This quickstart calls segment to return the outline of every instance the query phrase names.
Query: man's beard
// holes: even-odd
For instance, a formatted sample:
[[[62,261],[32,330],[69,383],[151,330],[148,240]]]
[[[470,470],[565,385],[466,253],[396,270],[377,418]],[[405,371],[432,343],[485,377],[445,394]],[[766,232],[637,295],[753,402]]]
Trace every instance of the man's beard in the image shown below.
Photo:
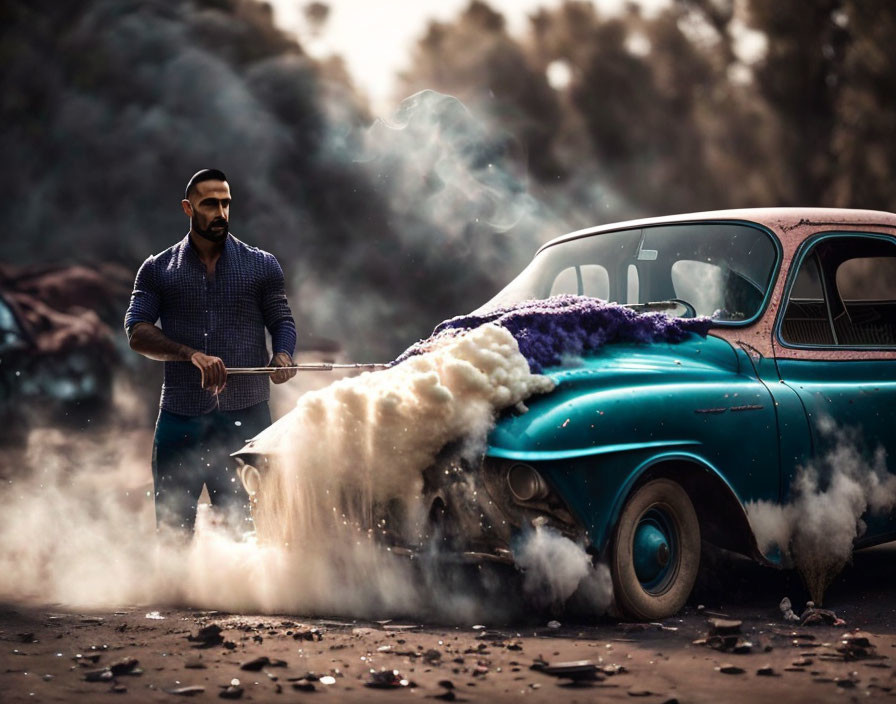
[[[229,231],[229,226],[227,221],[222,218],[217,218],[210,223],[208,228],[204,229],[199,226],[197,216],[194,214],[191,219],[191,224],[193,231],[208,240],[214,243],[219,243],[225,240]],[[219,229],[213,229],[217,225],[224,225]]]

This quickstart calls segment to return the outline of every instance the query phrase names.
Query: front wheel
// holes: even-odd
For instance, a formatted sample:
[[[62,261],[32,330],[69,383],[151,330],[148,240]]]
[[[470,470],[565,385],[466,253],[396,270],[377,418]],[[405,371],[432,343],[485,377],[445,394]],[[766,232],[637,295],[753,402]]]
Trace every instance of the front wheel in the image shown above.
[[[639,487],[627,500],[615,529],[611,549],[611,571],[617,605],[625,616],[644,621],[654,621],[671,616],[683,607],[695,583],[700,560],[700,531],[697,516],[689,497],[680,485],[670,479],[655,479]]]

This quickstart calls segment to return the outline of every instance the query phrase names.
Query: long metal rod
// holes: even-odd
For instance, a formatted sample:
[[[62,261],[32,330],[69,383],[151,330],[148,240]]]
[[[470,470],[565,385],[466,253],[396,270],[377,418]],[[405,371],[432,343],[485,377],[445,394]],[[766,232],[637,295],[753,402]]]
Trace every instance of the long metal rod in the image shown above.
[[[348,364],[330,363],[306,363],[284,366],[244,367],[233,367],[225,369],[228,374],[270,374],[274,372],[292,369],[299,371],[321,371],[344,370],[368,370],[385,369],[389,365],[381,363],[352,363]]]

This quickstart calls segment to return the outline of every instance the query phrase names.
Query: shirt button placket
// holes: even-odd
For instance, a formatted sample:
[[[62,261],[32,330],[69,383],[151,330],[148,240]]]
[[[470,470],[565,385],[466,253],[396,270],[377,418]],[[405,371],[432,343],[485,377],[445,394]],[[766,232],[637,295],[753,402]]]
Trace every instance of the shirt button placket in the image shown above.
[[[209,339],[209,333],[212,327],[211,306],[212,283],[210,279],[206,278],[206,325],[205,342],[208,355]]]

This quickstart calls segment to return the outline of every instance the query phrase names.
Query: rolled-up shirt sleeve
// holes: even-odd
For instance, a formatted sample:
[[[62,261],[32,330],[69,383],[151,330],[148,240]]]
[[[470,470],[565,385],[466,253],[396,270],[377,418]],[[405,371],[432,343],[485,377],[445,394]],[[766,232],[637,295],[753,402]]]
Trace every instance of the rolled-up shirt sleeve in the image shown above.
[[[144,322],[155,324],[159,317],[160,307],[160,293],[157,279],[155,272],[154,257],[149,257],[143,263],[138,271],[130,301],[125,317],[124,323],[125,331],[130,339],[133,329],[137,323]]]
[[[271,334],[273,354],[286,351],[291,357],[294,353],[296,342],[296,330],[294,320],[286,297],[284,275],[278,262],[273,255],[268,255],[266,263],[266,274],[262,283],[261,300],[261,307],[265,325]]]

